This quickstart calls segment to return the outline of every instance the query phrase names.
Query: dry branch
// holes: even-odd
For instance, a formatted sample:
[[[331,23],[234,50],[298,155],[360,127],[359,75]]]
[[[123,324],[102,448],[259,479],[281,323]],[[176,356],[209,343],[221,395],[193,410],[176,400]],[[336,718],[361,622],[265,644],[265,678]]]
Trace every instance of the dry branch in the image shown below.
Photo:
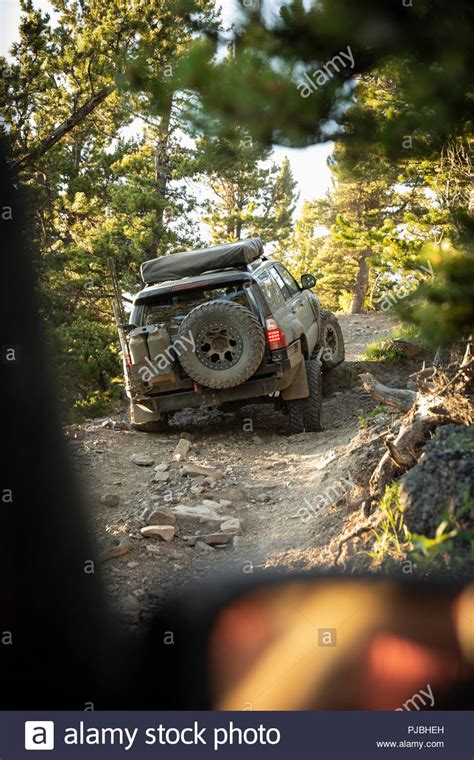
[[[399,474],[417,463],[421,446],[438,425],[450,423],[463,424],[470,424],[474,422],[474,409],[468,393],[472,384],[474,366],[470,345],[462,363],[449,375],[435,368],[424,369],[411,376],[417,383],[418,391],[395,389],[381,384],[369,373],[359,375],[365,389],[370,392],[375,400],[406,412],[396,437],[389,436],[385,439],[386,451],[373,472],[369,482],[369,503],[381,497],[387,485]]]

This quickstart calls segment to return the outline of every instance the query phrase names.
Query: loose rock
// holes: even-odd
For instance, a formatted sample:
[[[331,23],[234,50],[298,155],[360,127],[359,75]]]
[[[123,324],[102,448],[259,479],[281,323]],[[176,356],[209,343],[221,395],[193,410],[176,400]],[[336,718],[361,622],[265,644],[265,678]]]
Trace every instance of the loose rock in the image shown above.
[[[181,526],[187,530],[197,530],[205,526],[211,529],[218,529],[227,516],[221,515],[215,511],[202,505],[191,507],[183,505],[178,505],[170,510],[175,517],[179,526]]]
[[[153,509],[146,517],[147,525],[176,525],[176,518],[174,514],[169,510],[161,509]]]
[[[236,535],[241,533],[241,521],[237,518],[230,518],[230,519],[223,521],[220,527],[222,532],[231,534]]]
[[[225,473],[221,470],[214,468],[206,467],[195,464],[185,464],[181,470],[181,474],[192,477],[200,476],[204,476],[206,478],[210,478],[215,481],[223,478]]]
[[[120,502],[120,498],[118,495],[112,494],[106,494],[101,497],[101,503],[103,504],[107,507],[112,508],[118,506],[119,502]]]
[[[130,552],[133,548],[133,543],[129,536],[125,536],[118,544],[110,547],[105,550],[99,555],[98,562],[102,563],[111,559],[117,558],[122,556]]]
[[[165,482],[169,480],[170,474],[169,472],[157,471],[152,478],[153,482]]]
[[[140,454],[136,453],[138,454],[133,454],[130,458],[131,462],[139,466],[148,467],[154,465],[154,459],[148,455],[144,454]]]
[[[181,438],[178,443],[175,449],[172,457],[172,461],[176,462],[180,462],[188,453],[192,445],[191,441],[185,438]]]
[[[157,537],[162,539],[166,541],[170,541],[174,538],[175,532],[175,527],[172,525],[156,525],[152,526],[146,526],[141,528],[140,532],[143,536],[148,537]]]
[[[234,534],[217,532],[216,533],[196,536],[196,541],[203,542],[211,546],[224,545],[232,543],[234,538]]]

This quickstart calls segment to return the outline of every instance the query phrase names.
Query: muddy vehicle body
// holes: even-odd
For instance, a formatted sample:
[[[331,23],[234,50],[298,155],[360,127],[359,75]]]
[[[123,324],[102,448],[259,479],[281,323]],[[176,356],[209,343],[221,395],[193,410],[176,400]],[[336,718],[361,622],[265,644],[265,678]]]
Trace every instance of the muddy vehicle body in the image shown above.
[[[152,433],[164,429],[170,414],[185,408],[208,407],[228,408],[246,403],[273,402],[288,413],[290,433],[320,430],[321,394],[321,372],[337,365],[344,359],[343,337],[336,319],[330,312],[321,310],[318,298],[310,289],[316,284],[313,275],[303,275],[300,286],[281,262],[265,257],[260,239],[254,239],[155,259],[142,265],[142,277],[146,286],[134,297],[129,323],[120,325],[127,393],[130,400],[132,424],[137,428]]]

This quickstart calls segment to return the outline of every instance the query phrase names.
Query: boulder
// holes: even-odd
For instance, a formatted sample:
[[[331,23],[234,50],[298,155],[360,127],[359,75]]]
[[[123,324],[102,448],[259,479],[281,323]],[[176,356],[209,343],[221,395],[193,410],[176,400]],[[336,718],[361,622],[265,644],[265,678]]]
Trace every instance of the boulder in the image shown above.
[[[426,444],[424,453],[418,463],[401,477],[399,486],[400,504],[404,512],[406,525],[412,532],[433,537],[437,528],[444,518],[446,513],[455,517],[460,525],[471,531],[474,526],[474,516],[470,507],[474,494],[474,425],[465,426],[451,424],[439,428],[434,438]]]

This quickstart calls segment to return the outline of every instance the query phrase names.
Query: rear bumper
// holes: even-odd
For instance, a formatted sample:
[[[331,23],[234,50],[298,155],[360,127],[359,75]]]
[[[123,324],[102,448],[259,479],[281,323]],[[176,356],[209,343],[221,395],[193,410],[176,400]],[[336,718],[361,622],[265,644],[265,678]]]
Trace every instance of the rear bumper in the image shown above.
[[[218,406],[224,403],[232,401],[256,398],[269,395],[286,388],[291,384],[302,360],[300,342],[297,341],[287,348],[272,353],[272,359],[264,361],[255,374],[247,382],[232,388],[219,390],[207,388],[179,388],[175,390],[152,395],[143,396],[139,399],[134,399],[133,404],[139,417],[141,411],[148,420],[154,414],[164,414],[187,408],[209,407]]]

